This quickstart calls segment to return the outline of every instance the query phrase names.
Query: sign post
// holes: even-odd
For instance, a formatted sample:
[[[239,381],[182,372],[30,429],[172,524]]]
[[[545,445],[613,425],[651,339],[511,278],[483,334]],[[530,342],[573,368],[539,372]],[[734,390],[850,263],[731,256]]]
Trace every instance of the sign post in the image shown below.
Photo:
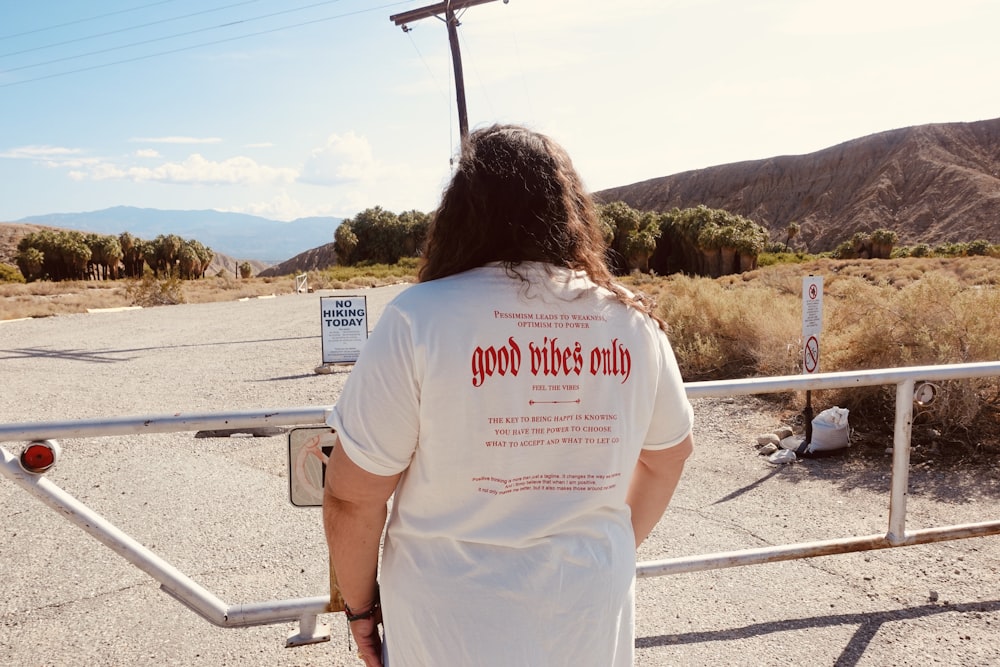
[[[803,278],[802,303],[803,374],[814,374],[819,372],[820,346],[820,338],[822,327],[822,312],[823,280],[822,276],[809,276]],[[805,437],[804,444],[811,444],[813,411],[811,403],[811,390],[806,390],[806,404],[804,412],[805,424]]]
[[[351,364],[355,363],[368,337],[368,321],[366,296],[339,296],[335,297],[321,297],[322,364],[316,372],[329,372],[329,366],[333,364]]]

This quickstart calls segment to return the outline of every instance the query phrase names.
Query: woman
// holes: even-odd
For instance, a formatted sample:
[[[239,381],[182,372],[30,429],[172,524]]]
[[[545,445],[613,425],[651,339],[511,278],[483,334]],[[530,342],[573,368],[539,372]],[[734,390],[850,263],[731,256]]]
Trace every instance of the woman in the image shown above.
[[[324,514],[331,558],[355,640],[366,665],[383,665],[377,624],[384,618],[387,660],[393,667],[460,665],[632,665],[634,649],[633,627],[635,550],[663,514],[692,448],[692,414],[668,340],[648,305],[614,284],[603,257],[606,249],[593,204],[565,152],[548,137],[514,126],[495,126],[472,133],[431,224],[419,282],[389,304],[366,345],[329,420],[339,439],[327,472]],[[379,541],[393,492],[381,569],[378,573]]]

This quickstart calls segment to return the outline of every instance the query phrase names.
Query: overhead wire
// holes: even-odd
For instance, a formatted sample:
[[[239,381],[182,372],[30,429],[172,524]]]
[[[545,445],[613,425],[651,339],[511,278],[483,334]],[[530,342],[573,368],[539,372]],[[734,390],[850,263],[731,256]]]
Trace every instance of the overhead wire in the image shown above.
[[[257,2],[259,0],[244,0],[232,4],[159,20],[85,36],[63,41],[33,47],[26,49],[0,54],[1,58],[47,49],[74,43],[140,29],[153,26],[215,12]]]
[[[440,85],[433,71],[430,67],[416,43],[411,34],[411,29],[404,30],[418,54],[435,85],[445,98],[449,116],[448,136],[449,164],[454,167],[454,156],[452,153],[452,148],[454,144],[454,110],[452,106],[452,98],[449,92],[441,90]],[[449,67],[449,83],[454,84],[454,71]],[[444,21],[441,16],[435,15],[434,17]]]
[[[471,64],[484,98],[492,116],[496,118],[496,112],[493,106],[489,93],[476,65],[476,58],[472,57],[471,60]],[[468,37],[463,33],[459,35],[460,44],[465,46],[465,51],[470,54]]]
[[[162,0],[149,4],[115,11],[95,16],[88,17],[60,24],[52,25],[12,34],[0,36],[0,40],[9,39],[38,33],[100,19],[122,14],[176,1],[174,0]]]
[[[400,0],[381,5],[289,25],[202,43],[110,62],[21,80],[4,83],[0,84],[0,88],[4,88],[27,83],[74,74],[152,58],[234,41],[320,23],[385,9],[407,3],[410,0]],[[14,70],[6,70],[1,73]]]
[[[441,88],[440,84],[435,76],[433,71],[430,67],[416,43],[411,34],[412,31],[405,31],[410,41],[431,78],[439,92],[443,94],[447,100],[449,94]]]
[[[253,22],[317,7],[337,3],[343,0],[323,0],[312,4],[290,9],[281,10],[276,12],[228,22],[220,24],[148,39],[140,41],[72,55],[27,65],[0,70],[0,74],[9,73],[76,59],[153,43],[225,28],[240,24]]]

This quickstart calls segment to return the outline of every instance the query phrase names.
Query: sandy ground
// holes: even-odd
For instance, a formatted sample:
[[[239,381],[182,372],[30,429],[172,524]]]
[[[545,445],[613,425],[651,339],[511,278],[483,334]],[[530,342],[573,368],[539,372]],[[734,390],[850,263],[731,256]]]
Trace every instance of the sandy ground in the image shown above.
[[[991,537],[638,580],[637,584],[637,665],[1000,665],[1000,540]],[[236,302],[77,315],[0,323],[0,424],[168,414],[333,405],[348,371],[316,375],[321,358],[319,295],[313,294]],[[189,433],[64,439],[62,460],[47,476],[229,604],[326,595],[328,573],[319,510],[291,507],[287,493],[286,437],[196,439]],[[0,476],[0,569],[0,665],[357,665],[342,617],[324,616],[334,631],[331,642],[287,650],[283,644],[295,623],[236,630],[215,627],[159,590],[157,583],[37,501],[7,478]],[[697,449],[669,512],[640,551],[640,561],[886,532],[889,506],[889,458],[882,465],[839,459],[809,460],[776,469],[754,453],[754,436],[777,425],[753,400],[697,401]],[[1000,517],[999,471],[960,474],[922,466],[912,470],[907,525],[913,528],[991,520]],[[401,286],[366,291],[373,320]],[[3,443],[16,452],[21,443]]]

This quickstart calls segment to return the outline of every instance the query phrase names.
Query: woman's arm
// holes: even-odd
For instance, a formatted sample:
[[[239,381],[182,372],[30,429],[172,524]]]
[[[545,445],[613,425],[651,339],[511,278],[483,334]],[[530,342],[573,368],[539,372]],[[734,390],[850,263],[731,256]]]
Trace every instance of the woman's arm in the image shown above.
[[[642,543],[662,516],[666,509],[679,481],[686,460],[693,451],[693,436],[689,433],[682,442],[670,448],[659,450],[642,450],[639,457],[627,495],[627,503],[631,509],[631,519],[637,547]]]
[[[387,502],[400,478],[399,474],[387,477],[372,474],[357,466],[344,452],[338,441],[328,464],[324,495],[323,514],[326,537],[330,552],[331,562],[341,594],[347,606],[355,613],[364,613],[377,601],[377,575],[380,539],[387,515]],[[350,628],[366,665],[381,666],[381,647],[377,626],[382,616],[378,613],[372,617],[352,622]]]

